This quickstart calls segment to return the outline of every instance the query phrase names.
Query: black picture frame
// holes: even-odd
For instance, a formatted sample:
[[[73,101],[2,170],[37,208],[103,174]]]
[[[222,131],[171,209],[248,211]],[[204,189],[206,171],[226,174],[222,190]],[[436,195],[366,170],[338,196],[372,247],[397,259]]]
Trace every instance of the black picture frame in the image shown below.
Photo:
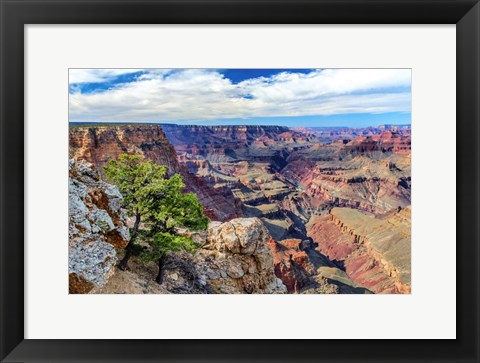
[[[1,26],[1,74],[0,135],[1,139],[0,232],[1,283],[0,300],[0,360],[7,362],[224,362],[479,362],[479,217],[480,69],[480,5],[477,0],[336,0],[256,0],[185,0],[98,0],[94,1],[84,0],[0,0]],[[24,24],[159,24],[163,23],[222,24],[228,23],[268,24],[456,24],[457,98],[456,143],[457,221],[457,339],[453,340],[95,340],[24,340],[24,141]],[[442,261],[435,261],[437,270],[442,270]]]

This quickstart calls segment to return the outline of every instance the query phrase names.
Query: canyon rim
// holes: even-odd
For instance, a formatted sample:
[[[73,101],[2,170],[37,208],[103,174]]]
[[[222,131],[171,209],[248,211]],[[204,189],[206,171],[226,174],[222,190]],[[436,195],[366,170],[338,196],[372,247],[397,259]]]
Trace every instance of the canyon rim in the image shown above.
[[[319,69],[69,69],[69,219],[68,264],[69,294],[411,294],[411,69]]]

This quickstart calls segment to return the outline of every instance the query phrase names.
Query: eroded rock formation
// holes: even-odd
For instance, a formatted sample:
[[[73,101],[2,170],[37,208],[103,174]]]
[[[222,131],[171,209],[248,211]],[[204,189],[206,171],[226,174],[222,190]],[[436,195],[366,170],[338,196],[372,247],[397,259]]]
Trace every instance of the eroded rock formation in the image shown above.
[[[238,293],[285,293],[286,289],[282,282],[276,276],[274,272],[274,259],[268,243],[271,238],[267,230],[259,218],[237,218],[225,223],[211,222],[202,247],[196,254],[194,258],[200,275],[200,279],[211,286],[216,292],[233,294]]]
[[[302,241],[299,239],[290,239],[284,240],[280,243],[271,239],[269,242],[269,246],[274,256],[275,272],[276,276],[280,278],[287,288],[288,292],[293,292],[298,293],[304,288],[312,284],[310,277],[315,274],[315,268],[311,263],[306,252],[300,250],[300,245]]]
[[[113,273],[116,260],[115,248],[124,248],[129,241],[129,232],[126,223],[126,215],[121,208],[122,196],[117,188],[100,180],[98,174],[93,170],[92,165],[84,161],[75,161],[71,159],[69,163],[69,293],[86,293],[95,287],[103,286]]]

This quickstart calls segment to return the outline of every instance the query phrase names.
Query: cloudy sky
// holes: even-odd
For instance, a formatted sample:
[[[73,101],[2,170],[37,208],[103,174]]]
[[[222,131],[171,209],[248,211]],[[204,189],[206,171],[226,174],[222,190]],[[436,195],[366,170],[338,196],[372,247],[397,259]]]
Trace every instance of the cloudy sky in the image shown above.
[[[411,69],[69,69],[69,122],[168,122],[192,124],[275,124],[293,126],[364,126],[388,123],[397,124],[409,124],[411,113]]]

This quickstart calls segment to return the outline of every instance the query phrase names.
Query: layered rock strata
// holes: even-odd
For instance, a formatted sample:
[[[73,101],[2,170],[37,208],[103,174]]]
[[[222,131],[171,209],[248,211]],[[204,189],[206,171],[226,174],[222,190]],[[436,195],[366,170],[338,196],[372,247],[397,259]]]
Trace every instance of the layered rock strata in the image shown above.
[[[347,275],[354,281],[377,293],[410,293],[411,289],[411,217],[410,207],[404,207],[380,217],[375,217],[350,208],[334,208],[329,215],[316,217],[307,226],[309,235],[318,245],[318,249],[332,260],[342,264]]]

